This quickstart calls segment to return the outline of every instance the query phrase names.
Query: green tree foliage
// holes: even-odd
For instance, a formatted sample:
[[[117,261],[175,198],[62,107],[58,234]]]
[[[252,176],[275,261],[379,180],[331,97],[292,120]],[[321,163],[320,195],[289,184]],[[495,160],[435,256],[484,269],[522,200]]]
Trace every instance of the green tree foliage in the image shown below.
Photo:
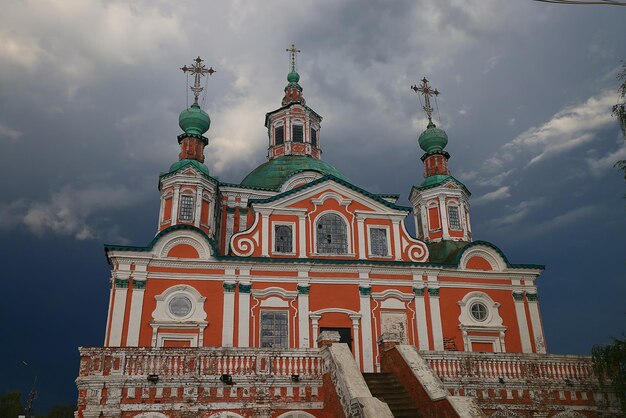
[[[21,403],[21,394],[18,390],[14,392],[8,392],[1,396],[0,397],[0,417],[16,417],[25,413],[25,410]]]
[[[626,140],[626,63],[623,63],[622,69],[619,73],[617,77],[621,84],[618,90],[618,103],[613,106],[612,111],[613,116],[617,118],[623,135]],[[615,167],[623,171],[626,180],[626,160],[620,160],[615,163]]]
[[[597,345],[592,348],[592,358],[594,369],[600,380],[601,385],[607,384],[618,397],[622,410],[626,417],[626,339],[618,339],[614,338],[612,344],[601,346]]]
[[[48,412],[47,418],[74,418],[74,412],[77,408],[75,406],[67,405],[57,405],[53,406],[49,413]]]

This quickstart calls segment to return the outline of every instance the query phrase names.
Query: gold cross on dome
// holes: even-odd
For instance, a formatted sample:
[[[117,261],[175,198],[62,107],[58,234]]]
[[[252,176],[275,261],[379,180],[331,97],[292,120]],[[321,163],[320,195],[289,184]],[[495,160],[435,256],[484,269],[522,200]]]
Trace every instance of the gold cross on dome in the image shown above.
[[[286,49],[286,51],[290,53],[291,67],[291,69],[295,71],[296,67],[296,55],[301,52],[300,50],[296,48],[294,44],[292,44],[290,48]]]
[[[428,81],[425,77],[421,80],[422,84],[418,86],[414,85],[411,86],[411,89],[415,91],[416,93],[424,95],[425,101],[423,108],[427,115],[430,123],[432,120],[432,115],[433,109],[430,103],[430,97],[435,97],[440,94],[437,88],[433,89],[428,85]]]
[[[194,94],[195,99],[194,103],[198,105],[198,100],[199,94],[203,91],[203,87],[201,87],[200,82],[201,77],[206,76],[206,74],[211,75],[216,72],[212,67],[208,68],[204,65],[203,60],[198,56],[191,65],[190,67],[186,66],[186,65],[180,68],[183,72],[187,73],[189,72],[193,74],[194,78],[194,84],[189,88]]]

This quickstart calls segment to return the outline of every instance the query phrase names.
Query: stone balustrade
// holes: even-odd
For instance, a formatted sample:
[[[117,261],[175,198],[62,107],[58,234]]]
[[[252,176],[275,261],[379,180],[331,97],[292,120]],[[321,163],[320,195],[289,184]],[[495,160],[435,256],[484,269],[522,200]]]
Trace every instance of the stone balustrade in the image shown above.
[[[557,381],[564,382],[570,385],[579,384],[597,383],[597,379],[594,373],[590,356],[580,356],[508,353],[435,352],[422,352],[421,355],[427,360],[430,367],[444,383],[448,381],[457,382],[463,380],[469,381],[476,380],[500,382],[498,381],[526,383],[537,380],[546,381]]]
[[[128,377],[146,377],[150,375],[157,375],[163,378],[177,377],[198,378],[227,374],[238,376],[268,375],[289,378],[297,374],[299,379],[321,379],[323,372],[323,361],[318,349],[288,349],[274,350],[250,348],[80,348],[81,360],[80,377],[117,375]]]

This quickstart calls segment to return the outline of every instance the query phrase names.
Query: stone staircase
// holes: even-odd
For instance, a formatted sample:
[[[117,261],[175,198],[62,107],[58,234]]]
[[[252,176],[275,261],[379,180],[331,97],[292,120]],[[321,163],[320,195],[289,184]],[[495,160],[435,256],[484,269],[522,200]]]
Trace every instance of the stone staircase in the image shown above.
[[[414,418],[420,416],[411,398],[402,385],[396,379],[392,373],[363,373],[363,376],[373,396],[388,404],[395,418]]]

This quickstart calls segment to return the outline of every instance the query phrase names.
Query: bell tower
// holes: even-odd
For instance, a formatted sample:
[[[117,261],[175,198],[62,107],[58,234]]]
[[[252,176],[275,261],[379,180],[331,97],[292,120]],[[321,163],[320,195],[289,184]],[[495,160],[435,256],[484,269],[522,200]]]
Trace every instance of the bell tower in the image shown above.
[[[421,159],[424,165],[424,181],[419,185],[413,186],[410,195],[414,213],[417,237],[427,242],[456,241],[462,241],[467,242],[472,240],[469,211],[469,199],[470,193],[465,186],[451,175],[448,165],[450,154],[444,150],[448,142],[448,135],[433,123],[431,99],[435,99],[440,94],[438,90],[431,87],[427,79],[423,78],[419,86],[414,85],[410,88],[422,96],[424,101],[422,107],[428,118],[428,124],[426,130],[420,134],[418,141],[420,147],[424,152]]]
[[[209,115],[200,107],[199,100],[200,93],[205,89],[201,85],[202,78],[212,75],[215,71],[212,67],[207,68],[201,58],[197,57],[190,66],[183,66],[180,70],[193,77],[193,85],[189,86],[194,96],[193,104],[181,112],[179,118],[179,125],[183,132],[178,137],[178,142],[180,146],[179,160],[170,166],[169,171],[160,175],[159,182],[159,188],[161,196],[158,231],[177,225],[187,225],[199,228],[212,237],[215,229],[215,207],[217,187],[217,181],[209,175],[209,170],[204,163],[204,149],[210,141],[204,135],[209,129],[211,121]]]
[[[293,45],[286,50],[290,56],[290,71],[287,76],[288,83],[284,90],[284,94],[280,108],[266,114],[265,125],[268,130],[269,145],[268,150],[268,160],[287,155],[297,155],[308,156],[319,159],[321,155],[320,136],[320,126],[322,117],[308,107],[302,94],[303,90],[299,83],[300,77],[297,71],[297,54],[301,51]]]

